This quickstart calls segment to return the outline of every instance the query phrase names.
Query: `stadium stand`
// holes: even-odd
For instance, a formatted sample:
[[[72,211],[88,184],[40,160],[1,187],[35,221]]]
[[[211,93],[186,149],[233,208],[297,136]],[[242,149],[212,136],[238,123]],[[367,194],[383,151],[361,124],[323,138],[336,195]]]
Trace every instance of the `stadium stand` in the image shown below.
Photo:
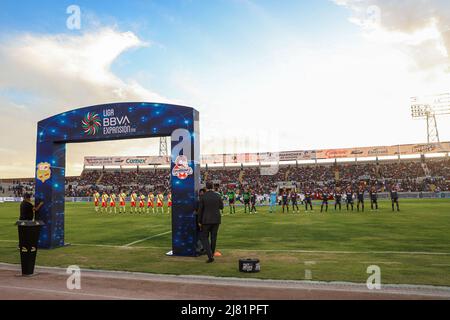
[[[272,175],[264,174],[260,167],[254,166],[201,168],[201,176],[219,185],[221,189],[249,187],[260,194],[266,194],[280,182],[294,182],[299,189],[320,190],[326,187],[333,191],[337,186],[342,187],[351,186],[355,187],[364,181],[368,187],[374,185],[382,192],[388,189],[390,185],[396,184],[402,192],[433,192],[450,191],[450,159],[446,157],[437,159],[419,159],[392,161],[346,163],[282,165]],[[149,191],[168,191],[170,184],[169,168],[134,168],[121,170],[115,169],[85,169],[79,177],[66,177],[66,196],[76,197],[90,196],[93,189],[117,190],[119,189]],[[20,196],[25,192],[33,192],[33,179],[22,179],[20,180],[12,180],[0,183],[0,193],[4,196]]]

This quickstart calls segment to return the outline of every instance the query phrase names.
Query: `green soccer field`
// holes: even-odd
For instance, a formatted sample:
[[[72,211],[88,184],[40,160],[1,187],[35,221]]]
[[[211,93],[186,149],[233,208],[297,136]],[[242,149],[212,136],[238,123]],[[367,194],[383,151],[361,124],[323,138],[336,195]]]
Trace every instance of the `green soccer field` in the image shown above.
[[[382,283],[422,284],[450,286],[450,200],[401,200],[401,213],[392,213],[389,202],[381,202],[381,209],[378,213],[367,210],[363,213],[330,210],[321,214],[316,206],[314,213],[283,213],[269,214],[267,208],[260,208],[257,214],[252,215],[244,214],[240,207],[236,215],[229,215],[226,207],[218,240],[218,250],[224,255],[211,264],[205,264],[206,257],[191,258],[171,257],[164,255],[171,247],[171,224],[169,215],[137,214],[115,214],[95,213],[92,204],[66,203],[66,241],[70,246],[52,250],[39,250],[37,265],[66,267],[70,265],[77,265],[83,268],[135,271],[154,273],[204,275],[235,277],[254,277],[270,279],[287,279],[304,280],[307,275],[312,274],[312,280],[365,282],[369,276],[366,272],[368,265],[378,265],[381,269]],[[0,262],[20,263],[17,247],[17,231],[14,223],[18,216],[18,204],[0,204]],[[262,271],[257,274],[243,274],[238,272],[238,258],[260,258]]]

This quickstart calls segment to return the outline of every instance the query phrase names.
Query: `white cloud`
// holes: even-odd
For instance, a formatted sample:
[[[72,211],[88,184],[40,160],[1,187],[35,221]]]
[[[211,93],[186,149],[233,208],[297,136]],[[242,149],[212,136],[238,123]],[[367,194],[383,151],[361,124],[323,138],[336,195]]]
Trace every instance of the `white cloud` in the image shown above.
[[[55,101],[69,101],[73,104],[81,104],[102,102],[112,100],[128,100],[139,99],[152,100],[164,102],[169,100],[144,88],[136,82],[127,82],[119,78],[111,72],[111,65],[117,59],[119,55],[128,50],[148,45],[131,32],[121,32],[108,28],[104,28],[99,31],[78,36],[64,35],[25,35],[13,41],[0,44],[0,67],[2,71],[0,75],[0,87],[24,90],[43,97],[50,97]],[[60,105],[60,110],[68,107]]]
[[[352,12],[350,21],[362,27],[370,38],[388,42],[403,46],[402,50],[414,58],[418,69],[431,71],[434,69],[448,72],[450,65],[449,55],[450,51],[450,9],[448,0],[400,0],[396,1],[382,0],[332,0],[337,4],[350,8]]]
[[[0,119],[1,137],[0,145],[3,149],[14,150],[22,156],[11,158],[5,157],[6,153],[1,150],[0,165],[0,177],[7,177],[19,175],[33,176],[36,122],[48,116],[70,109],[86,105],[92,105],[114,101],[147,101],[170,102],[170,100],[141,86],[138,82],[132,80],[126,81],[112,73],[111,66],[123,52],[149,45],[131,32],[120,32],[111,28],[103,28],[98,31],[77,35],[46,35],[26,34],[0,42],[0,106],[3,115]],[[94,155],[105,150],[101,145],[83,146],[70,144],[68,164],[79,165],[82,160],[82,154],[90,153]],[[13,90],[21,95],[34,96],[33,103],[16,103],[4,93]],[[113,144],[122,152],[131,146],[130,142],[117,142]],[[68,174],[74,173],[69,165]]]

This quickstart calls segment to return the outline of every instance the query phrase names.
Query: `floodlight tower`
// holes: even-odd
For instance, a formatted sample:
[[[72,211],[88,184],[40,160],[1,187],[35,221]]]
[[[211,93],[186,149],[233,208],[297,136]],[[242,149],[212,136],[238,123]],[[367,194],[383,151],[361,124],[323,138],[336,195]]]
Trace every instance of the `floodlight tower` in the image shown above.
[[[442,115],[450,115],[450,93],[446,93],[444,94],[437,95],[422,97],[424,98],[412,97],[411,100],[411,112],[413,119],[426,119],[427,125],[427,143],[440,143],[439,134],[438,130],[436,117]]]
[[[160,137],[159,152],[159,156],[168,156],[168,148],[167,137]]]

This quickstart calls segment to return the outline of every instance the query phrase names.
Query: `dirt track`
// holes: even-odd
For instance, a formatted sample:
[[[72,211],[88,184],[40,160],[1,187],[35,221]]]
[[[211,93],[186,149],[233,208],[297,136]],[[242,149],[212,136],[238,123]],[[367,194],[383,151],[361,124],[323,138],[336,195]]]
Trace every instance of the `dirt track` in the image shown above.
[[[139,273],[117,272],[82,270],[81,290],[68,290],[65,285],[68,276],[63,268],[37,268],[38,275],[31,277],[24,277],[18,276],[20,268],[16,265],[0,264],[0,299],[80,299],[84,300],[135,299],[155,299],[202,300],[211,299],[230,300],[237,299],[248,300],[259,299],[263,300],[290,299],[450,299],[450,288],[399,286],[386,286],[380,291],[369,291],[364,285],[340,283],[328,283],[293,281],[274,281],[233,279],[204,277],[151,275]]]

